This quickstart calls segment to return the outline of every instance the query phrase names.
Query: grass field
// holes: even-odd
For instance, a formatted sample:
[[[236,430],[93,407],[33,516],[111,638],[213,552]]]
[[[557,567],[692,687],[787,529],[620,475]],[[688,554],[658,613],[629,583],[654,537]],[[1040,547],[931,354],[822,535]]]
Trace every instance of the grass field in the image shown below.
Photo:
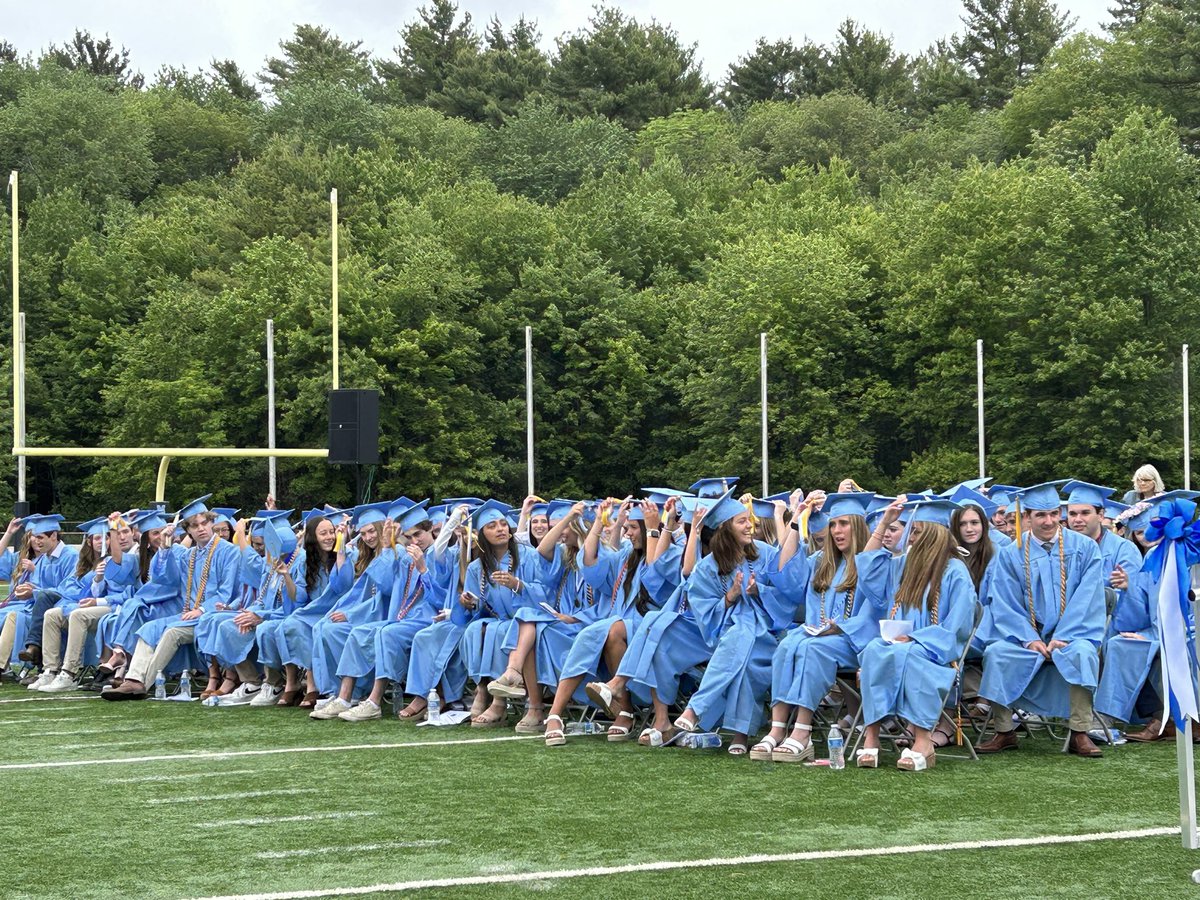
[[[1117,748],[1096,762],[1063,756],[1048,738],[1026,739],[1021,752],[973,763],[944,759],[932,772],[830,770],[755,763],[717,753],[606,744],[603,738],[576,738],[565,748],[546,749],[539,740],[508,740],[512,731],[420,728],[390,720],[373,723],[314,722],[295,709],[208,709],[196,703],[106,703],[73,695],[37,695],[9,684],[0,689],[0,777],[7,826],[0,872],[0,898],[185,898],[306,891],[326,892],[418,881],[833,850],[853,850],[1168,828],[1179,825],[1174,744]],[[552,892],[564,897],[861,896],[1200,896],[1189,877],[1200,856],[1181,849],[1178,834],[1044,846],[998,847],[613,873],[580,877],[545,876],[519,883],[422,887],[422,897],[511,897]],[[135,761],[135,757],[176,755],[188,758]]]

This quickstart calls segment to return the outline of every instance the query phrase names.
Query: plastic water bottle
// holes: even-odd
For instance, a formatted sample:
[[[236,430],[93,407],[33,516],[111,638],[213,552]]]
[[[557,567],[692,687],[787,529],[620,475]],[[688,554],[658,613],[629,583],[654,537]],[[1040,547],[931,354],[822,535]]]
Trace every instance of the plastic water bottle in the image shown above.
[[[827,740],[828,744],[828,752],[829,768],[836,770],[840,770],[845,768],[845,754],[844,739],[842,734],[836,724],[829,731]]]
[[[189,671],[185,669],[180,680],[178,697],[183,700],[190,700],[192,696]]]
[[[700,732],[683,735],[680,740],[681,746],[694,750],[715,749],[722,747],[722,740],[719,734],[714,732]]]
[[[437,724],[440,722],[440,698],[435,688],[430,690],[427,697],[427,718],[430,723]]]
[[[155,679],[154,684],[154,700],[166,700],[166,682],[164,673],[160,670]]]
[[[587,721],[583,722],[572,722],[567,724],[564,730],[564,734],[578,736],[605,734],[608,729],[605,725],[592,721]]]

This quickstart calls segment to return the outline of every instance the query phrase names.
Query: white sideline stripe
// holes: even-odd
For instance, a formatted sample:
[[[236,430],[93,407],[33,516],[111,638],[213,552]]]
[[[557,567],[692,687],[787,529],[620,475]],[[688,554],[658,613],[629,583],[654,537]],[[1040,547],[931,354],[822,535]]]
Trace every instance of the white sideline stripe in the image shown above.
[[[925,844],[872,848],[860,848],[676,861],[665,861],[626,865],[447,878],[378,884],[368,886],[204,897],[203,900],[303,900],[314,898],[408,891],[435,888],[518,883],[606,876],[638,872],[669,871],[685,869],[722,867],[954,851],[1080,843],[1176,835],[1180,833],[1179,826],[1128,831],[955,842],[942,844]]]
[[[73,697],[49,696],[39,696],[37,697],[0,699],[0,704],[39,702],[85,702],[99,699],[99,696]]]
[[[4,726],[21,725],[27,727],[39,725],[46,723],[54,722],[81,721],[77,716],[63,716],[61,717],[29,718],[15,719],[0,721],[0,726]],[[89,716],[86,721],[90,722],[100,720],[107,720],[120,718],[124,718],[117,715],[101,715],[99,716]]]
[[[285,796],[312,793],[317,792],[318,788],[288,788],[206,795],[202,796],[158,798],[149,799],[144,802],[148,805],[156,805],[236,800],[275,796]]]
[[[57,745],[53,749],[57,751],[69,751],[73,752],[82,751],[94,751],[105,750],[124,747],[134,747],[143,746],[145,742],[141,740],[137,741],[121,742],[106,742],[98,744],[93,743],[83,744],[71,744]]]
[[[210,777],[220,777],[250,774],[260,774],[260,770],[228,770],[219,771],[163,775],[154,775],[129,778],[112,778],[104,779],[102,783],[109,784],[146,783],[150,782],[159,783]]]
[[[365,852],[394,849],[421,848],[449,845],[450,841],[442,839],[435,840],[422,840],[406,842],[393,842],[340,846],[334,846],[305,849],[274,851],[263,851],[255,854],[256,858],[265,860],[290,858],[333,853],[344,853]]]
[[[234,758],[297,753],[319,753],[418,748],[423,747],[460,746],[542,739],[542,735],[515,735],[500,737],[452,740],[370,744],[358,744],[334,746],[281,748],[239,751],[166,754],[136,757],[0,764],[0,771],[74,767],[113,764],[123,764],[168,761],[209,760],[225,760]]]
[[[114,729],[110,727],[101,727],[103,728],[67,730],[57,730],[23,733],[22,738],[50,736],[71,736],[114,733]],[[122,734],[128,731],[143,730],[148,726],[144,725],[127,725],[121,727],[118,733]]]
[[[253,826],[269,824],[341,819],[379,816],[379,812],[369,811],[347,811],[345,812],[331,812],[285,816],[278,816],[222,820],[211,822],[201,822],[195,823],[195,827],[207,829],[240,826]]]

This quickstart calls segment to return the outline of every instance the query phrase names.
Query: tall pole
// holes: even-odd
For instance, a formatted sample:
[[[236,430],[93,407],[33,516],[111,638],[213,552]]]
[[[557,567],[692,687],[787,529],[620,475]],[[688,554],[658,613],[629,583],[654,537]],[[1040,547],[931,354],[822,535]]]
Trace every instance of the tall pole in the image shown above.
[[[527,431],[527,469],[528,495],[534,495],[534,437],[533,414],[533,376],[532,353],[532,326],[525,326],[526,377],[526,397],[527,415],[526,419]]]
[[[24,401],[21,391],[20,332],[21,328],[19,282],[20,284],[19,257],[19,179],[17,169],[10,172],[9,185],[11,200],[12,281],[13,423],[14,446],[25,446],[21,439],[22,413]],[[18,502],[25,501],[24,478],[18,478]],[[23,474],[25,457],[18,457],[19,473]]]
[[[1191,464],[1190,458],[1191,454],[1190,445],[1190,406],[1189,345],[1183,344],[1182,351],[1183,397],[1183,454],[1184,490],[1190,490]]]
[[[983,341],[978,339],[976,343],[977,357],[977,404],[978,426],[978,451],[979,473],[980,478],[986,477],[985,447],[984,388],[983,349]]]
[[[331,240],[332,302],[331,310],[332,324],[332,386],[334,390],[339,389],[340,380],[339,363],[339,278],[338,267],[339,263],[338,234],[338,198],[337,189],[333,188],[330,193],[331,215]]]
[[[268,416],[268,448],[274,450],[276,445],[274,356],[274,340],[273,319],[266,319]],[[268,492],[274,498],[278,499],[277,488],[277,458],[271,455],[268,459]]]
[[[26,418],[24,401],[26,373],[26,316],[22,311],[19,315],[19,361],[18,374],[19,394],[22,399],[18,414],[18,428],[19,446],[24,447],[26,443]],[[21,454],[18,458],[18,469],[17,502],[23,504],[27,498],[27,457]]]
[[[762,472],[762,497],[769,496],[768,422],[767,351],[767,333],[760,333],[760,377],[761,399],[761,450]]]

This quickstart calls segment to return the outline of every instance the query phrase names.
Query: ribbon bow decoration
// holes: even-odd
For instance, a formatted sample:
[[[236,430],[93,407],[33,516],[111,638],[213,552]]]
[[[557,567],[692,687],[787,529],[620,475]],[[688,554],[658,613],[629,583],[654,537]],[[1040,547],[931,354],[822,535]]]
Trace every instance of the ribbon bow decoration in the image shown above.
[[[1157,603],[1162,685],[1172,719],[1180,730],[1184,729],[1187,718],[1200,721],[1194,675],[1197,668],[1197,658],[1192,636],[1194,632],[1189,599],[1189,567],[1200,562],[1200,523],[1197,519],[1197,504],[1184,500],[1173,500],[1160,507],[1159,516],[1153,519],[1145,532],[1146,541],[1160,541],[1147,556],[1142,568],[1154,577],[1157,588]]]

